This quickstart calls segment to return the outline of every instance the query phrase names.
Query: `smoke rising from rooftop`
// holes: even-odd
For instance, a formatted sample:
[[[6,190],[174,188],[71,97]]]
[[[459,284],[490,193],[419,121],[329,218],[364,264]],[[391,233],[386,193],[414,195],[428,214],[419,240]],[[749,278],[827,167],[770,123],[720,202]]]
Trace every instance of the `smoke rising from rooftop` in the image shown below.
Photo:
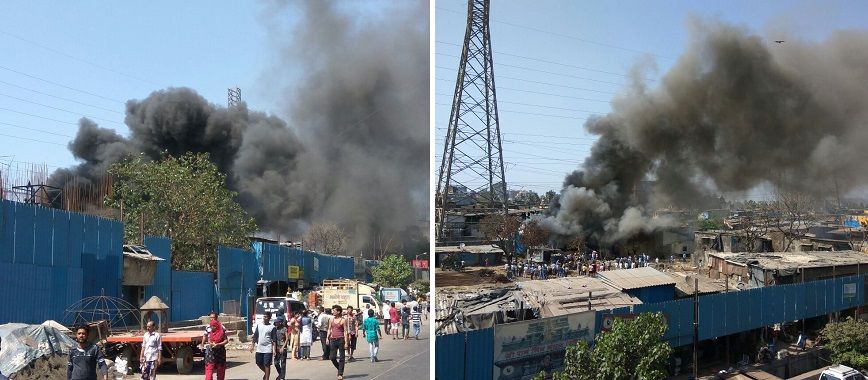
[[[291,34],[284,33],[273,48],[276,57],[262,86],[278,87],[286,118],[248,110],[246,104],[229,109],[209,103],[192,89],[176,88],[157,91],[142,100],[128,101],[125,122],[131,131],[128,139],[83,118],[77,137],[68,146],[81,165],[55,172],[51,181],[61,185],[73,179],[91,181],[104,174],[106,168],[130,153],[141,153],[155,160],[164,152],[177,156],[186,152],[206,152],[228,178],[230,188],[238,192],[240,204],[254,217],[264,231],[297,238],[309,224],[327,220],[345,227],[353,238],[351,252],[368,248],[378,234],[402,239],[401,232],[417,224],[428,208],[428,122],[429,118],[428,39],[428,3],[399,4],[387,13],[360,21],[337,9],[332,2],[308,1],[299,5],[303,16]],[[273,29],[281,12],[266,12],[262,23]],[[268,5],[279,10],[284,6],[276,3]],[[299,69],[290,74],[286,67]]]
[[[844,191],[868,183],[868,173],[861,169],[860,151],[868,141],[868,31],[837,31],[821,42],[788,41],[784,44],[776,44],[741,27],[708,20],[690,19],[691,39],[685,52],[656,86],[638,81],[613,100],[611,113],[588,121],[584,128],[599,137],[583,167],[567,177],[561,194],[544,220],[552,231],[565,235],[584,234],[605,241],[619,240],[669,224],[641,213],[647,204],[642,204],[635,193],[643,180],[654,180],[653,200],[683,207],[701,207],[721,193],[746,191],[771,182],[787,190],[819,194],[828,192],[834,182]]]

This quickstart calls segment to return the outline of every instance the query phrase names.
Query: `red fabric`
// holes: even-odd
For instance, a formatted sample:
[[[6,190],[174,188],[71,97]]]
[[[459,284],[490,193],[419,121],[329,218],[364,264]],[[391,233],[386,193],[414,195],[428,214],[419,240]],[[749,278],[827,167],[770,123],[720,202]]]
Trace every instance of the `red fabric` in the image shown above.
[[[207,363],[205,369],[206,367],[205,378],[207,380],[212,380],[212,377],[215,372],[214,370],[216,369],[217,380],[224,380],[225,376],[226,364],[224,363],[219,364],[211,363]]]
[[[225,332],[223,327],[216,319],[211,321],[210,325],[211,329],[209,336],[209,341],[216,343],[222,342],[225,338]]]
[[[389,310],[390,315],[390,319],[393,321],[395,321],[399,320],[397,308],[393,307]]]

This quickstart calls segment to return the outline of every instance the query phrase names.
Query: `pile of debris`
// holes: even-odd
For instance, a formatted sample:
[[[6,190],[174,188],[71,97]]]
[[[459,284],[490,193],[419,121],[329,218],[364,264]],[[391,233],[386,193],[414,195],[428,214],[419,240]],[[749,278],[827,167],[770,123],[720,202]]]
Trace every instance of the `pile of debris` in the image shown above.
[[[0,325],[0,338],[2,338],[2,351],[0,351],[0,373],[9,378],[18,380],[43,379],[66,379],[68,356],[69,351],[76,343],[73,339],[57,328],[44,325],[13,324]]]

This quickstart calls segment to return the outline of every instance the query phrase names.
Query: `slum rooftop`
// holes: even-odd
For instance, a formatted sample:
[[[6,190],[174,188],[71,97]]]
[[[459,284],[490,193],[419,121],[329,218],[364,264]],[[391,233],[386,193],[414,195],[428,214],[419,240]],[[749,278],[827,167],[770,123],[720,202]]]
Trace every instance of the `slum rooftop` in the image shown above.
[[[446,253],[457,253],[464,252],[480,254],[489,253],[503,253],[502,249],[492,245],[488,244],[481,245],[466,245],[462,248],[461,246],[441,246],[435,247],[435,254]]]
[[[764,269],[777,270],[804,268],[813,268],[864,264],[868,264],[868,255],[857,251],[849,250],[845,251],[819,251],[797,252],[768,252],[754,253],[744,252],[740,253],[708,252],[709,256],[717,257],[742,266],[754,265]]]
[[[531,314],[536,318],[543,318],[576,313],[589,310],[608,310],[642,303],[639,299],[623,293],[618,289],[596,278],[582,277],[568,277],[543,280],[524,281],[501,285],[484,285],[469,287],[453,287],[437,288],[436,300],[437,329],[438,334],[486,328],[499,324],[520,320],[524,315]]]
[[[620,270],[604,271],[597,273],[601,280],[620,290],[627,290],[664,285],[674,285],[675,281],[664,273],[650,267],[641,267],[639,268],[626,269]]]

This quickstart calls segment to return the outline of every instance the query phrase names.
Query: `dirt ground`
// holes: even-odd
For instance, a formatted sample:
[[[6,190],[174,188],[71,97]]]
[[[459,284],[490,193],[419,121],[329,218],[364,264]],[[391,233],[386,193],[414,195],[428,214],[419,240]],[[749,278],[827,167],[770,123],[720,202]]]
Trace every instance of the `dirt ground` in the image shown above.
[[[447,271],[435,270],[436,282],[436,287],[465,286],[471,286],[481,284],[492,284],[503,283],[505,279],[505,273],[503,268],[490,266],[488,267],[467,267],[464,271],[458,272],[449,270]],[[487,276],[480,276],[480,272],[484,270],[492,271],[493,275]],[[499,276],[501,281],[497,281]],[[506,283],[511,282],[507,280]]]

